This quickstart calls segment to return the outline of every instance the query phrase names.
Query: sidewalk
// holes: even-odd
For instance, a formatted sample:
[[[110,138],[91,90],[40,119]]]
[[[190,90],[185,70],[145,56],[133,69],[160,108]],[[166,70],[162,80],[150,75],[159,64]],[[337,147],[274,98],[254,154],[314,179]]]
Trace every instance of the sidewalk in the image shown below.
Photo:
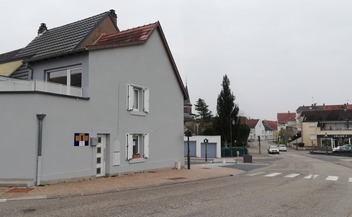
[[[205,164],[204,159],[191,159],[191,170],[186,169],[188,164],[185,162],[185,168],[179,170],[173,169],[154,170],[154,171],[136,173],[112,177],[100,178],[89,180],[74,181],[42,186],[37,186],[29,188],[0,187],[0,202],[4,202],[14,200],[39,199],[60,198],[94,194],[120,191],[141,188],[187,182],[230,176],[243,173],[243,171],[236,169],[223,167],[221,166],[239,163],[243,163],[243,157],[232,157],[224,158],[209,160],[207,164]],[[259,148],[252,144],[248,150],[253,159],[253,163],[256,163],[256,160],[264,159],[269,157],[265,149],[262,149],[261,154],[258,153]]]
[[[0,187],[0,202],[4,202],[12,200],[39,199],[59,198],[95,194],[120,191],[125,190],[172,184],[192,181],[209,179],[234,175],[242,173],[243,171],[231,168],[220,167],[225,164],[235,163],[235,160],[226,159],[227,163],[222,162],[197,165],[192,165],[190,170],[183,168],[179,170],[173,169],[168,169],[137,173],[113,177],[101,178],[91,180],[75,181],[42,186],[37,186],[29,188]]]

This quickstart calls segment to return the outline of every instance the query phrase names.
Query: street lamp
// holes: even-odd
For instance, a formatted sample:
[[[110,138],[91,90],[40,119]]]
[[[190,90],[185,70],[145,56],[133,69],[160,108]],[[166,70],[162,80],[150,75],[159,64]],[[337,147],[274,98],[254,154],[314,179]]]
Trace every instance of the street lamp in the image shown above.
[[[326,132],[324,137],[325,139],[325,143],[324,141],[326,148],[326,153],[328,156],[328,151],[327,138],[327,133]]]
[[[230,112],[230,147],[231,149],[230,154],[232,158],[233,156],[233,147],[232,132],[232,125],[236,124],[235,123],[235,122],[234,118],[233,120],[231,116],[232,112]]]
[[[189,141],[189,137],[193,136],[192,135],[191,131],[189,130],[188,129],[185,133],[185,135],[187,138],[187,168],[190,169],[190,152]]]
[[[236,120],[233,120],[231,116],[232,112],[230,112],[230,143],[231,153],[230,151],[231,156],[229,157],[233,157],[232,148],[233,150],[232,143],[232,128],[233,122]]]

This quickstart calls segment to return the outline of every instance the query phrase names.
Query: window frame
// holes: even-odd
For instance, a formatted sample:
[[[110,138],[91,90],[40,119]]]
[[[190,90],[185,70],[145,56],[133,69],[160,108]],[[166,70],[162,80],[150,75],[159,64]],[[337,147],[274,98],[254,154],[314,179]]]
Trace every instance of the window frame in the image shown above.
[[[149,113],[149,89],[140,85],[128,84],[127,87],[127,111],[131,111],[131,114],[140,115],[145,115]],[[136,98],[137,95],[137,100]]]
[[[83,70],[82,65],[73,65],[75,66],[60,67],[60,68],[45,70],[45,81],[48,82],[64,85],[72,87],[82,88],[83,84],[82,86],[83,81],[82,80],[83,74]],[[48,80],[50,79],[50,74],[58,72],[65,72],[66,70],[66,84]],[[80,86],[73,86],[71,76],[74,74],[80,74]],[[81,72],[79,73],[71,73],[76,70],[78,70]]]
[[[144,161],[149,158],[149,134],[137,133],[130,133],[126,135],[126,160],[132,162],[136,160],[140,161]],[[136,153],[135,149],[136,144],[138,153],[137,151]],[[136,156],[137,152],[139,155],[140,156]],[[137,143],[136,141],[137,138]]]

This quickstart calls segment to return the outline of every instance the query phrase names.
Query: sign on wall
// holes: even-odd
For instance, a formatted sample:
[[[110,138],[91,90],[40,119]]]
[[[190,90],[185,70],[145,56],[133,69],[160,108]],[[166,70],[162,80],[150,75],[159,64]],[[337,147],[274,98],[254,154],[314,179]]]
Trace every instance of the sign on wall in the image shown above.
[[[88,146],[89,144],[89,133],[74,133],[74,146]]]

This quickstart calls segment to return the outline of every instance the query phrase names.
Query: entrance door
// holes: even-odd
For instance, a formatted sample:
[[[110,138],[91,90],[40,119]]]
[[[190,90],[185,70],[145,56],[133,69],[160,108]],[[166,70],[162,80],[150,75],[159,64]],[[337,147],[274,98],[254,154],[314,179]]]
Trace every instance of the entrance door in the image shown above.
[[[101,177],[105,176],[106,170],[105,172],[106,164],[105,154],[106,152],[106,135],[98,135],[98,144],[96,147],[96,177]]]

